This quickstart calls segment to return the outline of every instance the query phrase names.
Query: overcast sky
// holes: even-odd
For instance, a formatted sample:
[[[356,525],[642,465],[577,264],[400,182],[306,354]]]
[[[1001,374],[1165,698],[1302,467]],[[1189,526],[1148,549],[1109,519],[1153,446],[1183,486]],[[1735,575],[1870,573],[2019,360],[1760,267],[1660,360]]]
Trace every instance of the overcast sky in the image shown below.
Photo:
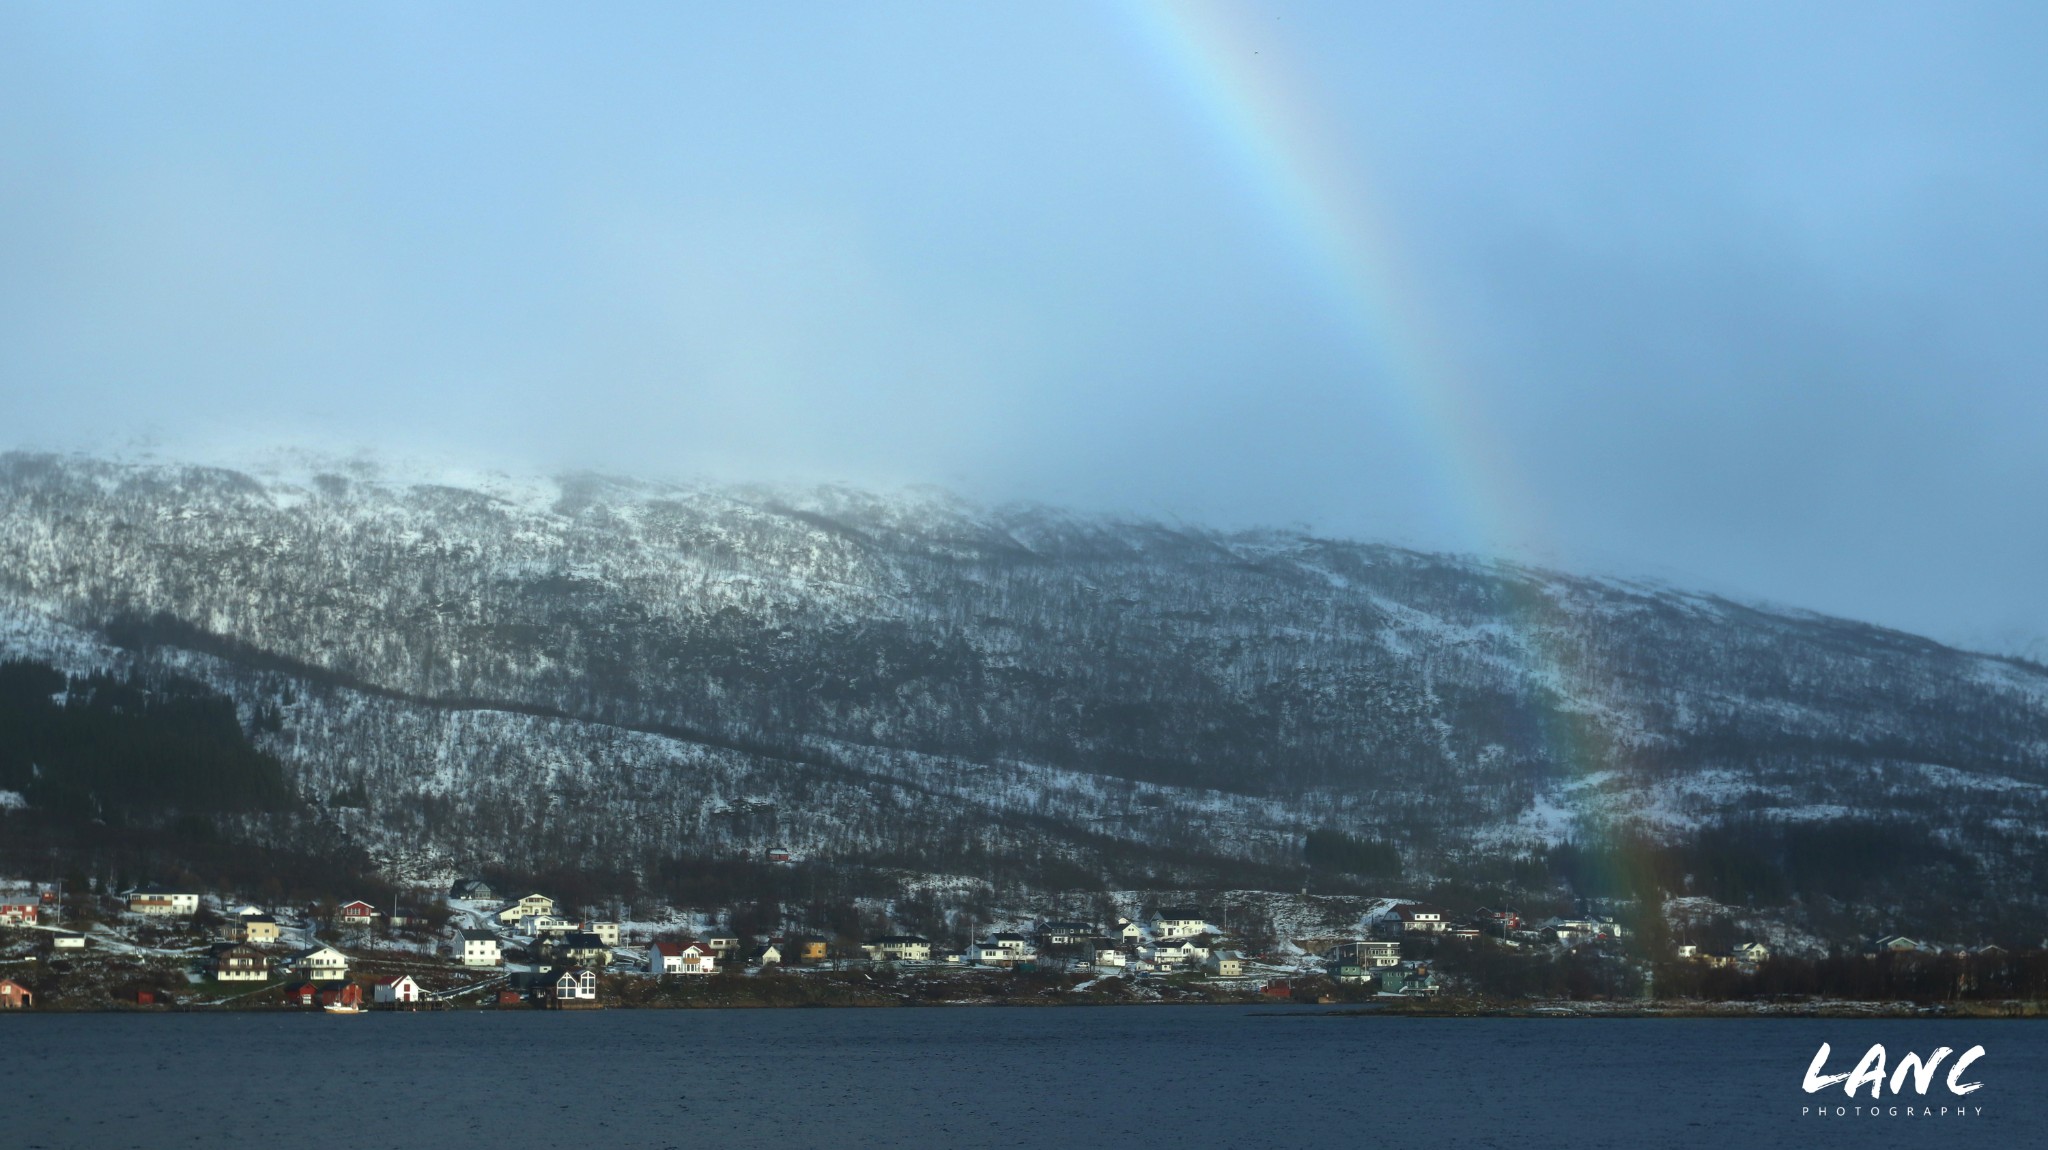
[[[1884,622],[1979,647],[2048,650],[2048,5],[1706,5],[1136,4],[76,5],[0,0],[0,446],[296,444],[453,454],[514,469],[577,466],[660,476],[940,484],[970,496],[1513,553],[1578,569],[1644,575]]]

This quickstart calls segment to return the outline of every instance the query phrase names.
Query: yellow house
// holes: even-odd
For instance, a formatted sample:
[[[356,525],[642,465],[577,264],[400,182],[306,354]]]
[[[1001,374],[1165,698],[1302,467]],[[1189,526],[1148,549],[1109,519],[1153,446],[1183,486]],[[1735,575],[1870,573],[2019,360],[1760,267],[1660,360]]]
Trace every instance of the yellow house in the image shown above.
[[[280,939],[280,926],[273,915],[260,914],[245,916],[227,927],[226,934],[232,940],[256,945],[275,944]]]
[[[796,962],[803,964],[821,963],[828,959],[828,940],[815,936],[805,936],[794,941],[785,952],[794,956]]]

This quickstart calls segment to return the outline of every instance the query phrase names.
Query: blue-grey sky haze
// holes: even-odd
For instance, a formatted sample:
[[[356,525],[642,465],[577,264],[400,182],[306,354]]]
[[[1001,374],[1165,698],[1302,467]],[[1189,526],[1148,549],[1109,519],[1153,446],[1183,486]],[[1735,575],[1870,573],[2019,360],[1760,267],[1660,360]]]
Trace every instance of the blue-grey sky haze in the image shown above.
[[[0,447],[293,443],[453,454],[511,469],[581,467],[657,476],[941,485],[982,500],[1026,499],[1229,526],[1271,524],[1435,547],[1495,547],[1575,569],[1649,575],[1886,623],[1981,647],[2048,654],[2048,8],[2038,4],[943,4],[53,4],[0,0]],[[1424,371],[1360,342],[1361,306],[1316,269],[1278,173],[1243,147],[1246,125],[1285,161],[1353,174],[1330,190],[1389,240],[1389,267],[1369,270],[1399,306],[1362,324],[1397,344],[1413,322],[1441,352]],[[1218,122],[1235,97],[1161,29],[1225,29],[1220,48],[1284,87],[1308,123]],[[1453,374],[1460,439],[1415,412]]]

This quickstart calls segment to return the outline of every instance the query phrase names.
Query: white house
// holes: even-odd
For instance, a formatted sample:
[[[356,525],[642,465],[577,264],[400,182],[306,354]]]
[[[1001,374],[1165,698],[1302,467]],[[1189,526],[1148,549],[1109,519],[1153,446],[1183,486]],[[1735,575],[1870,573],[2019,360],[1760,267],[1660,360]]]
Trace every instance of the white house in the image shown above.
[[[1211,953],[1204,962],[1204,968],[1210,975],[1220,977],[1240,977],[1244,971],[1244,958],[1239,952],[1232,950],[1219,950]]]
[[[381,978],[374,985],[374,999],[375,1003],[399,1005],[419,1003],[422,998],[422,989],[410,975],[398,975]]]
[[[290,958],[290,962],[304,978],[313,981],[339,981],[347,978],[348,960],[346,955],[330,946],[322,945],[294,953]]]
[[[1119,917],[1111,934],[1127,943],[1135,943],[1141,941],[1144,936],[1143,928],[1136,922],[1126,917]]]
[[[913,936],[882,936],[864,944],[863,949],[870,958],[877,961],[913,962],[930,962],[932,955],[932,947],[928,938]]]
[[[502,964],[502,943],[498,936],[487,931],[465,929],[461,933],[462,948],[460,957],[463,965],[473,967],[496,967]]]
[[[579,922],[547,914],[525,916],[519,920],[519,929],[521,933],[537,939],[559,938],[576,933],[581,933]]]
[[[1157,912],[1154,931],[1157,938],[1165,940],[1189,937],[1210,932],[1203,910],[1191,907],[1161,907]]]
[[[606,946],[616,947],[620,944],[621,924],[616,921],[587,921],[582,924],[582,930],[587,933],[595,934]]]
[[[1206,961],[1210,954],[1210,949],[1195,942],[1188,936],[1171,941],[1160,941],[1145,950],[1145,956],[1156,968],[1169,969],[1200,965]]]
[[[267,981],[270,976],[270,957],[255,948],[242,944],[216,947],[213,953],[213,966],[216,979],[220,981]]]
[[[1100,946],[1095,949],[1095,965],[1102,967],[1123,968],[1127,966],[1128,958],[1124,950],[1120,948],[1111,946],[1107,947]]]
[[[1450,927],[1446,914],[1442,909],[1422,904],[1399,904],[1385,913],[1381,920],[1383,928],[1389,933],[1442,933]]]
[[[176,917],[190,916],[197,913],[200,903],[200,895],[195,892],[175,890],[159,886],[149,886],[130,892],[127,897],[128,911],[137,914]]]
[[[1766,945],[1755,941],[1749,941],[1737,945],[1733,952],[1737,960],[1749,963],[1762,963],[1770,957],[1770,950]]]
[[[717,956],[708,945],[694,940],[681,942],[654,942],[648,949],[648,973],[655,975],[707,975],[715,973]]]
[[[1326,957],[1341,963],[1354,964],[1368,969],[1398,966],[1401,960],[1401,943],[1393,940],[1355,940],[1341,943],[1327,952]]]
[[[555,907],[554,900],[538,893],[525,896],[517,901],[508,904],[497,913],[501,923],[510,924],[516,923],[526,917],[552,915]]]
[[[982,965],[1008,965],[1035,961],[1037,956],[1026,937],[1020,934],[1008,933],[993,934],[986,942],[978,942],[970,946],[968,956],[970,963]]]
[[[548,984],[549,995],[557,1004],[593,1002],[597,1000],[597,974],[593,969],[578,966],[560,970],[552,975]]]

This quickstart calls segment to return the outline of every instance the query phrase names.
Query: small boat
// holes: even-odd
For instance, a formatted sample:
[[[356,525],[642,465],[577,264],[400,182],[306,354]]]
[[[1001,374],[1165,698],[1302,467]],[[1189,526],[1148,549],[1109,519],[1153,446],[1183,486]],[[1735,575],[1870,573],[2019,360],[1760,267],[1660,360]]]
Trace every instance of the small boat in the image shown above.
[[[325,1012],[333,1014],[359,1014],[364,1012],[360,1006],[344,1003],[329,1003],[322,1008]]]

